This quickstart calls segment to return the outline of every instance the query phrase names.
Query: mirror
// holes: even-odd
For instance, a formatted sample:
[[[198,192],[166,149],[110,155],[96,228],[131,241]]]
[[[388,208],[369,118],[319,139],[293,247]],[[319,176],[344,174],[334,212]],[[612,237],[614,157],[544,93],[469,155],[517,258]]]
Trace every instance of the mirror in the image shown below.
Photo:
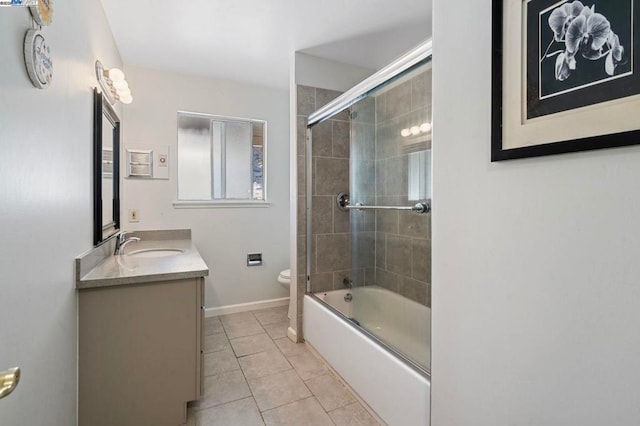
[[[120,220],[119,197],[119,180],[120,120],[113,109],[98,90],[94,88],[94,121],[93,125],[94,153],[93,165],[94,169],[93,175],[94,179],[94,245],[98,245],[119,231]]]

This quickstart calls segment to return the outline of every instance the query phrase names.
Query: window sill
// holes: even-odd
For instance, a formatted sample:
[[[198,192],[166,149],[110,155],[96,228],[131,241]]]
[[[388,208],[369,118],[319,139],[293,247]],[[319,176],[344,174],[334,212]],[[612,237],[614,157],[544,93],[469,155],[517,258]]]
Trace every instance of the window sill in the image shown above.
[[[271,203],[266,201],[248,200],[245,201],[241,200],[229,200],[209,201],[211,200],[203,201],[183,201],[177,200],[172,203],[174,208],[179,209],[215,208],[267,208],[271,206]]]

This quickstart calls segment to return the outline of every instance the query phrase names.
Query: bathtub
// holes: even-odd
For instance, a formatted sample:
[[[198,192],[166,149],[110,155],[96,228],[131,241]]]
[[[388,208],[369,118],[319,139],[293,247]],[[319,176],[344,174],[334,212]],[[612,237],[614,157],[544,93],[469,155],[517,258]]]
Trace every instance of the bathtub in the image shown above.
[[[304,295],[303,330],[306,341],[317,350],[367,404],[389,425],[428,425],[430,412],[430,377],[402,360],[323,304],[321,299],[348,318],[355,317],[361,326],[372,331],[388,345],[398,348],[409,358],[420,364],[429,365],[430,347],[430,309],[390,291],[377,287],[361,287],[353,289],[316,293],[315,297]],[[344,300],[349,292],[352,296],[351,303]]]

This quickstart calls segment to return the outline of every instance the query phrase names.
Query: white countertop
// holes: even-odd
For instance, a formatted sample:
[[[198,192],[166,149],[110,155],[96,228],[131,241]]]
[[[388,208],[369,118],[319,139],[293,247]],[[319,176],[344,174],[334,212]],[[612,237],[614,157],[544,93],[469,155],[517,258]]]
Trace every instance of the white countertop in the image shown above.
[[[141,237],[141,241],[127,244],[125,248],[125,253],[121,255],[107,255],[103,260],[95,261],[96,256],[95,251],[107,252],[107,248],[102,249],[99,247],[76,259],[76,288],[80,290],[90,288],[155,282],[208,276],[209,270],[190,238],[190,232],[188,238],[172,239],[160,239],[164,236],[173,238],[185,235],[166,231],[156,231],[163,234],[153,234],[154,231],[139,231],[128,235]],[[165,248],[185,250],[184,252],[168,256],[150,258],[133,256],[126,254],[140,250]],[[83,276],[83,259],[92,258],[95,264]]]

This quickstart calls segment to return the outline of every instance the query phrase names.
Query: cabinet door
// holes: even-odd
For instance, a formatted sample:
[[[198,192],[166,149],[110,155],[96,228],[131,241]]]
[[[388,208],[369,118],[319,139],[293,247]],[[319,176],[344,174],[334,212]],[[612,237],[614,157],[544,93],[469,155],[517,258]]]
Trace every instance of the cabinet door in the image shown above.
[[[198,398],[200,366],[198,349],[200,344],[201,312],[198,295],[201,290],[201,280],[194,279],[161,282],[149,284],[113,286],[80,291],[79,326],[79,426],[120,425],[175,425],[184,423],[185,403]]]

